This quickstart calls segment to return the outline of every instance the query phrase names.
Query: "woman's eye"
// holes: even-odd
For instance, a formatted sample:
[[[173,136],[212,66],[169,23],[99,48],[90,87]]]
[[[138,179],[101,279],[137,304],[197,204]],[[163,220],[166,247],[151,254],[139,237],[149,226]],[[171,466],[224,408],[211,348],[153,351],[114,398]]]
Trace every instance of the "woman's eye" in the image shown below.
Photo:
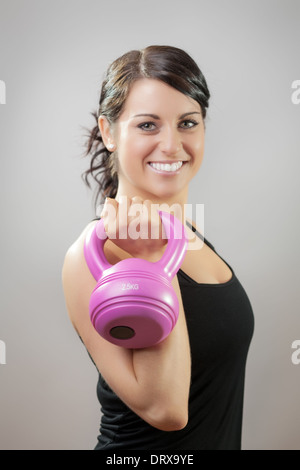
[[[137,126],[141,129],[147,131],[151,131],[155,129],[156,129],[156,127],[154,123],[150,122],[147,122],[143,123]]]
[[[197,122],[193,120],[185,120],[181,122],[180,127],[185,128],[191,128],[196,126],[197,124],[198,126],[198,122]]]
[[[153,122],[145,122],[138,125],[138,128],[148,132],[153,131],[157,129],[157,125]],[[185,120],[180,122],[179,127],[183,129],[190,129],[198,125],[198,122],[193,120],[192,120],[188,119],[190,120]]]

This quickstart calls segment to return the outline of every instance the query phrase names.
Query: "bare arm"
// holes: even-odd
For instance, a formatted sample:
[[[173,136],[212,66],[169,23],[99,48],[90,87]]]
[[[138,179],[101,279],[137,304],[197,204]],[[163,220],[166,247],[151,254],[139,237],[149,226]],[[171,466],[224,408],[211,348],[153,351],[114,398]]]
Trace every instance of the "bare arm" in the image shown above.
[[[175,327],[168,337],[160,344],[152,347],[138,350],[128,350],[112,344],[103,339],[94,329],[89,318],[88,306],[91,293],[95,285],[95,281],[89,271],[83,255],[83,245],[85,232],[67,253],[63,269],[63,284],[68,312],[72,322],[82,339],[104,379],[124,403],[143,419],[156,428],[167,431],[182,429],[187,424],[191,366],[188,336],[179,285],[176,276],[172,283],[178,298],[180,307],[179,319]]]
[[[173,286],[180,302],[180,310],[178,322],[169,336],[160,344],[150,348],[134,351],[133,356],[133,366],[139,390],[145,390],[141,393],[147,393],[141,404],[141,412],[146,403],[144,419],[154,425],[164,430],[181,429],[187,424],[188,414],[188,404],[190,381],[190,371],[191,367],[190,358],[189,344],[185,319],[178,282],[176,277],[173,283]]]

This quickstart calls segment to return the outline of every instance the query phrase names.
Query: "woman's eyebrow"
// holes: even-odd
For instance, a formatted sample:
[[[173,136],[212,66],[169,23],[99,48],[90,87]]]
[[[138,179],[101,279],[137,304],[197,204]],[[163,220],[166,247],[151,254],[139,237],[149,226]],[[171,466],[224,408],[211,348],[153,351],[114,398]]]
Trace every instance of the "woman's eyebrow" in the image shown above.
[[[158,120],[160,119],[158,115],[149,113],[140,113],[142,114],[137,114],[133,116],[133,118],[140,117],[150,117],[154,119]],[[192,111],[190,112],[185,113],[180,116],[179,115],[179,119],[183,119],[185,117],[189,115],[196,114],[201,114],[200,112]]]
[[[142,113],[140,114],[134,115],[133,118],[140,117],[150,117],[154,119],[157,119],[158,121],[159,118],[160,117],[154,114],[146,113]]]

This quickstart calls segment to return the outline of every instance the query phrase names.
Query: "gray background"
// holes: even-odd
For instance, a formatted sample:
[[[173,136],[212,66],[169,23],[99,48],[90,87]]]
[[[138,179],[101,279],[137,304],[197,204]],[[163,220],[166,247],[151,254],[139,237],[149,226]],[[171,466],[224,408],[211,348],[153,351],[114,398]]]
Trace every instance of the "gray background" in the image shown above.
[[[205,234],[225,259],[232,265],[250,297],[256,317],[256,328],[247,367],[243,441],[243,449],[300,449],[300,365],[292,365],[292,341],[300,338],[299,303],[299,180],[300,106],[291,103],[292,82],[300,78],[300,2],[295,0],[218,0],[152,0],[148,2],[133,0],[114,2],[90,0],[0,0],[0,79],[5,81],[7,90],[6,104],[0,106],[1,210],[1,303],[0,338],[7,346],[7,365],[0,365],[0,449],[92,449],[96,442],[100,413],[96,397],[96,371],[71,327],[65,308],[61,284],[61,269],[65,251],[93,216],[92,195],[81,182],[80,175],[88,162],[82,159],[83,127],[94,124],[89,113],[97,106],[101,80],[108,64],[127,50],[141,48],[151,44],[167,44],[183,48],[195,58],[206,76],[212,96],[207,123],[207,139],[204,163],[191,188],[189,203],[205,203]]]

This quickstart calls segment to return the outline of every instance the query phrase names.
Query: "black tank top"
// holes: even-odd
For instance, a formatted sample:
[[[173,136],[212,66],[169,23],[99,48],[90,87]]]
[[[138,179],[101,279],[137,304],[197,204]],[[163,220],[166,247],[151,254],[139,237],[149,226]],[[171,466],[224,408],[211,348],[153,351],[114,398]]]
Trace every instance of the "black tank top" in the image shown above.
[[[240,450],[241,446],[244,388],[246,361],[254,327],[254,319],[251,305],[246,293],[231,267],[226,263],[231,270],[232,276],[228,282],[221,284],[201,284],[196,282],[180,269],[177,274],[188,328],[192,361],[192,367],[189,403],[189,418],[187,426],[183,430],[167,432],[156,429],[143,420],[128,408],[109,387],[100,374],[97,386],[97,394],[102,412],[100,432],[95,450]],[[212,245],[204,238],[205,243],[216,252]],[[192,227],[193,231],[202,238],[200,234]]]

